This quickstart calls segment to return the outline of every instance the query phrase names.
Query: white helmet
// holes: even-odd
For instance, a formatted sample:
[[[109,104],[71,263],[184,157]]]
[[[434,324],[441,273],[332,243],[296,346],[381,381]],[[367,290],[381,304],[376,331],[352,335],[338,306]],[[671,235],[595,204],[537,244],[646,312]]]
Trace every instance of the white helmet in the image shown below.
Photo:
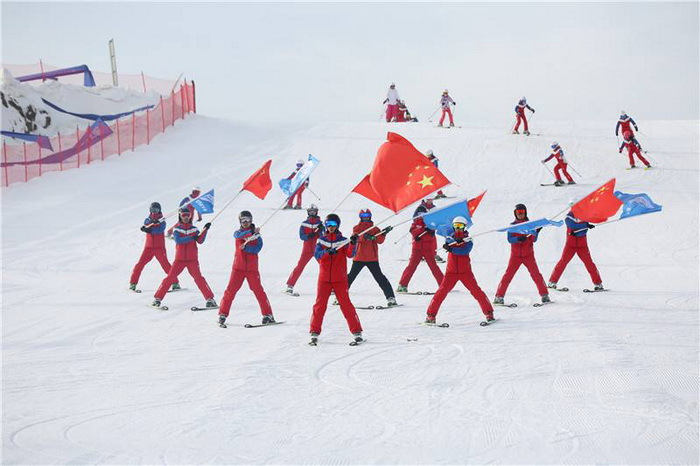
[[[429,157],[434,155],[432,150],[430,149],[429,149],[425,152],[425,156]]]
[[[296,163],[298,165],[303,165],[304,163],[305,162],[301,159],[298,159]]]
[[[520,99],[524,102],[526,102],[526,97],[524,96]]]
[[[465,226],[466,228],[467,222],[467,221],[465,217],[461,216],[458,216],[454,218],[452,222],[454,226],[454,224],[461,224]]]
[[[571,207],[576,203],[575,199],[569,199],[568,203],[569,207]]]
[[[194,186],[192,189],[193,192],[201,192],[201,187],[197,186]]]
[[[443,94],[448,94],[448,92],[449,94],[448,89],[444,89]]]

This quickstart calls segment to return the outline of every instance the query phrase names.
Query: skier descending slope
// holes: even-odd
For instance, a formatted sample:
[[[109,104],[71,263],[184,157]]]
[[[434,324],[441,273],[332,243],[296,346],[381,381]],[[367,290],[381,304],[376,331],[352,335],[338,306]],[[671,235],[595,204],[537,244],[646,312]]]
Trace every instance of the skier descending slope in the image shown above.
[[[563,151],[557,142],[553,142],[551,146],[552,152],[547,158],[541,161],[542,165],[553,158],[557,159],[557,164],[554,169],[554,172],[556,180],[554,184],[556,186],[561,186],[565,184],[561,178],[560,171],[565,175],[568,181],[568,184],[575,184],[573,179],[566,169],[568,164]]]
[[[301,255],[296,266],[291,273],[287,281],[285,293],[296,296],[293,289],[307,264],[314,255],[315,250],[318,238],[324,231],[324,227],[318,215],[318,208],[314,203],[307,210],[307,219],[301,223],[299,230],[299,236],[303,243]]]
[[[515,126],[513,130],[513,134],[519,134],[518,130],[521,122],[525,123],[524,124],[524,129],[523,134],[530,135],[528,127],[528,123],[525,112],[525,109],[529,109],[534,115],[535,110],[528,105],[525,97],[522,97],[518,103],[515,107],[516,118],[516,122]]]
[[[631,169],[636,167],[635,163],[634,156],[635,155],[645,164],[647,168],[651,168],[650,164],[641,154],[641,146],[637,140],[633,135],[631,131],[627,131],[622,134],[624,139],[619,149],[619,153],[622,153],[623,148],[627,147],[629,160]]]
[[[150,204],[149,215],[144,221],[144,225],[139,229],[146,234],[146,240],[143,251],[131,274],[129,288],[133,291],[138,291],[136,289],[141,273],[145,266],[155,257],[158,261],[166,274],[170,272],[171,265],[167,257],[167,252],[165,246],[164,232],[166,227],[166,221],[160,222],[160,219],[163,217],[160,203],[154,202]],[[177,280],[172,286],[173,291],[181,288]]]
[[[446,237],[443,248],[448,251],[447,267],[444,279],[430,302],[425,323],[430,324],[435,324],[436,316],[443,301],[458,281],[462,282],[479,304],[482,311],[486,318],[486,323],[494,322],[493,308],[486,295],[477,283],[472,271],[469,254],[474,246],[466,229],[467,219],[459,215],[452,220],[452,228]]]
[[[262,314],[262,324],[275,323],[270,303],[261,283],[258,267],[258,255],[263,246],[263,240],[258,229],[252,222],[253,218],[251,212],[245,210],[239,213],[240,228],[234,234],[236,249],[230,278],[222,299],[219,314],[219,325],[225,328],[225,322],[234,298],[246,279],[257,300]]]
[[[592,259],[590,253],[587,243],[587,234],[588,230],[596,227],[589,222],[579,221],[574,215],[572,210],[567,215],[566,219],[567,231],[567,238],[563,252],[560,259],[553,270],[548,283],[548,288],[556,288],[559,279],[563,273],[566,267],[574,255],[578,255],[584,264],[595,286],[594,291],[604,291],[603,284],[597,268]]]
[[[317,289],[317,296],[313,307],[310,327],[311,345],[315,346],[322,329],[322,325],[331,292],[334,292],[350,331],[355,338],[355,342],[359,343],[363,341],[362,334],[362,327],[358,316],[349,296],[348,289],[347,266],[347,258],[352,258],[356,251],[357,236],[352,236],[348,242],[339,230],[340,222],[338,215],[331,213],[326,218],[324,224],[326,231],[319,239],[316,247],[315,256],[320,266]]]
[[[639,131],[637,126],[634,120],[626,114],[627,113],[623,110],[616,125],[615,133],[618,137],[621,129],[621,133],[624,137],[625,132],[632,132],[631,126],[634,126],[634,131]],[[631,134],[634,136],[634,133]]]
[[[493,304],[503,305],[506,292],[511,281],[521,265],[525,265],[534,281],[543,303],[550,302],[547,287],[537,265],[534,253],[534,243],[537,241],[539,232],[542,228],[537,228],[533,234],[527,234],[508,232],[507,237],[508,241],[511,245],[511,254],[507,268],[499,284]],[[510,224],[513,225],[529,221],[527,214],[527,207],[523,204],[516,204],[514,211],[515,220]]]
[[[350,287],[361,270],[365,267],[369,269],[375,280],[382,290],[386,298],[388,307],[398,306],[397,304],[393,290],[387,278],[382,271],[379,264],[378,254],[378,245],[383,243],[388,232],[392,230],[391,225],[382,230],[373,225],[371,211],[367,209],[359,212],[360,221],[353,229],[353,235],[359,235],[364,232],[365,233],[358,237],[357,250],[353,260],[353,264],[348,277],[348,288]]]
[[[413,237],[412,249],[408,264],[401,277],[397,290],[399,293],[408,291],[407,287],[411,279],[422,259],[424,259],[431,271],[438,285],[443,281],[443,274],[437,264],[435,259],[436,255],[437,243],[435,236],[435,231],[427,227],[421,215],[427,213],[428,209],[424,205],[420,205],[414,213],[414,219],[409,231]]]
[[[186,206],[179,210],[179,221],[172,230],[176,244],[176,256],[168,274],[164,279],[154,296],[153,307],[160,307],[161,302],[170,286],[177,281],[178,276],[186,267],[206,301],[206,307],[211,308],[217,307],[214,295],[207,282],[201,273],[198,258],[198,244],[203,244],[211,224],[206,222],[201,233],[192,223],[192,214]]]

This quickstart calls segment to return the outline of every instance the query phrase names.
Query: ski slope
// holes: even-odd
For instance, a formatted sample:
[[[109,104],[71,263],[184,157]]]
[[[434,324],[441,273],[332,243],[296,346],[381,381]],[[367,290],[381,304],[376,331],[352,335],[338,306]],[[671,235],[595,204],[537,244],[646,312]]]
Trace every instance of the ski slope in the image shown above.
[[[656,168],[630,171],[613,135],[615,122],[533,123],[533,137],[509,135],[507,128],[465,126],[459,129],[439,129],[429,124],[324,124],[308,128],[258,128],[196,115],[140,150],[64,173],[52,173],[2,191],[3,336],[3,464],[420,464],[491,463],[544,464],[597,463],[698,464],[698,121],[639,121],[641,142]],[[508,225],[515,203],[526,203],[531,219],[553,215],[614,176],[622,192],[647,192],[664,211],[606,225],[589,232],[589,245],[609,293],[581,293],[593,284],[576,257],[559,282],[572,291],[551,293],[555,305],[532,308],[539,296],[526,271],[519,270],[505,298],[518,304],[516,309],[496,308],[497,325],[478,327],[482,316],[476,302],[459,284],[446,300],[437,318],[452,325],[447,329],[421,326],[430,297],[397,296],[402,308],[358,312],[369,342],[354,348],[340,309],[329,307],[318,348],[306,346],[318,266],[311,261],[297,286],[298,299],[280,293],[302,247],[296,233],[306,211],[280,211],[262,228],[265,244],[260,256],[261,275],[279,326],[245,330],[243,323],[259,321],[261,312],[246,285],[234,300],[227,330],[216,326],[216,311],[190,312],[204,301],[187,273],[180,276],[186,291],[166,295],[167,313],[146,307],[164,274],[154,260],[146,267],[139,284],[143,294],[127,292],[129,275],[140,254],[144,236],[138,230],[153,200],[172,210],[194,185],[216,189],[217,209],[240,189],[242,181],[271,157],[274,183],[291,172],[295,161],[311,153],[322,161],[310,183],[319,200],[305,192],[304,203],[316,202],[325,217],[371,168],[374,155],[390,129],[408,138],[420,150],[433,149],[451,182],[447,195],[470,197],[489,190],[473,218],[472,235]],[[251,210],[260,226],[285,200],[275,186],[264,202],[245,192],[217,219],[200,251],[200,268],[220,301],[233,260],[233,236],[239,210]],[[471,256],[475,275],[491,300],[511,251],[503,233],[478,236]],[[410,251],[407,222],[393,230],[379,252],[382,266],[394,289]],[[557,140],[581,177],[575,187],[539,187],[553,177],[539,164]],[[563,229],[544,229],[534,249],[545,280],[561,254],[566,236]],[[338,208],[344,233],[353,228],[360,208],[371,207],[376,222],[390,216],[390,212],[354,194]],[[383,295],[366,270],[350,289],[355,305],[384,304]],[[435,290],[436,285],[426,266],[421,264],[408,289]],[[410,217],[411,207],[386,223],[394,225]],[[174,243],[168,242],[170,260],[174,257]]]

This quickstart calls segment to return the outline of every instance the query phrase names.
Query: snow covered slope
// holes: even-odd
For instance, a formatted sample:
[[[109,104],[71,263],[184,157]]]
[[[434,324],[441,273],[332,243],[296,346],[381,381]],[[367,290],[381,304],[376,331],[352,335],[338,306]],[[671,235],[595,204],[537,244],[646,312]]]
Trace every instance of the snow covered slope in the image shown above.
[[[249,127],[199,116],[187,120],[145,149],[71,171],[51,174],[3,191],[3,464],[159,463],[394,464],[515,463],[698,463],[698,122],[640,121],[640,141],[653,159],[655,169],[627,171],[625,158],[617,153],[613,122],[535,123],[533,130],[544,136],[511,136],[505,128],[473,127],[445,130],[426,124],[370,124],[322,125],[301,130]],[[271,157],[274,182],[290,173],[296,160],[310,153],[322,160],[310,184],[320,201],[305,193],[305,204],[316,202],[325,216],[367,172],[388,129],[400,133],[422,150],[433,149],[452,185],[447,194],[470,197],[489,189],[474,217],[473,234],[508,225],[515,203],[526,203],[532,218],[552,215],[614,176],[622,192],[645,192],[665,208],[663,212],[598,227],[589,234],[589,245],[609,293],[583,294],[582,288],[592,286],[582,264],[574,259],[559,283],[571,287],[570,293],[553,293],[554,305],[533,309],[538,294],[526,271],[518,272],[506,297],[519,305],[514,309],[496,308],[500,323],[484,328],[477,325],[482,313],[463,287],[448,296],[438,317],[451,323],[450,329],[420,327],[430,297],[398,296],[404,306],[390,311],[358,311],[369,342],[356,348],[349,347],[350,336],[338,309],[329,307],[319,347],[306,346],[318,266],[310,262],[298,285],[299,299],[279,293],[302,248],[296,232],[304,211],[280,211],[263,229],[265,243],[260,262],[263,282],[277,318],[285,325],[245,330],[242,325],[261,318],[252,293],[244,286],[234,302],[227,330],[217,328],[215,312],[189,312],[202,298],[188,275],[180,276],[187,291],[167,295],[168,313],[146,307],[164,274],[153,261],[141,276],[142,295],[126,291],[129,274],[141,251],[143,238],[138,229],[152,200],[172,210],[193,185],[216,189],[218,207],[239,190],[243,180]],[[216,221],[199,255],[203,272],[219,300],[228,280],[238,211],[249,208],[260,225],[284,200],[276,187],[263,202],[244,192]],[[477,237],[471,257],[476,277],[491,299],[507,263],[509,248],[503,233]],[[554,139],[562,145],[573,167],[583,176],[575,187],[539,187],[552,178],[539,163]],[[410,249],[406,224],[393,231],[380,251],[382,266],[395,288]],[[543,230],[535,250],[544,276],[548,276],[564,245],[564,229]],[[365,270],[350,292],[355,305],[383,304],[380,289]],[[371,207],[378,221],[390,213],[354,194],[339,209],[345,233],[351,229],[360,208]],[[435,290],[435,282],[422,264],[409,288]],[[388,224],[407,219],[406,211]]]

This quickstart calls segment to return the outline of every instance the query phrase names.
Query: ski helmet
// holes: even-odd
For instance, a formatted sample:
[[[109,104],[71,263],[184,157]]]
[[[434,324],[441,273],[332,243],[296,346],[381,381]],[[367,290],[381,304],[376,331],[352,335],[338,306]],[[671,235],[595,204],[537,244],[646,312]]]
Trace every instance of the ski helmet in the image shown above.
[[[300,167],[304,165],[304,161],[302,159],[298,159],[300,160],[297,160],[296,165],[298,167]]]
[[[192,213],[189,208],[189,206],[184,206],[186,207],[181,207],[179,210],[179,217],[181,221],[183,221],[181,217],[186,216],[190,218],[192,217]]]
[[[523,212],[525,215],[525,219],[527,219],[527,208],[524,204],[520,203],[516,205],[514,209],[514,215],[517,219],[517,215],[515,215],[519,212]]]
[[[415,211],[413,216],[414,218],[420,215],[428,212],[428,209],[423,205],[418,206]]]
[[[426,156],[429,157],[434,156],[434,154],[432,150],[433,149],[428,149],[425,153]]]
[[[396,85],[393,81],[390,85],[391,88],[394,88]]]
[[[372,213],[371,213],[370,209],[365,209],[367,210],[362,210],[359,212],[359,216],[361,220],[366,221],[370,221],[372,217]]]
[[[521,99],[521,102],[526,103],[526,97],[523,96]]]
[[[252,214],[250,211],[244,210],[242,211],[241,211],[238,218],[241,223],[244,221],[252,222],[253,218]]]
[[[443,92],[443,94],[448,94],[448,92],[449,94],[448,89],[445,89]]]
[[[156,202],[152,202],[149,209],[150,211],[150,213],[160,213],[162,212],[160,203]]]
[[[334,227],[338,228],[340,225],[340,219],[338,215],[334,213],[329,213],[326,217],[324,224],[327,227]]]
[[[552,149],[555,150],[559,147],[559,146],[558,142],[553,142],[551,146]]]
[[[311,204],[307,210],[307,214],[310,216],[317,216],[318,214],[318,206],[314,204]]]
[[[201,187],[197,186],[194,186],[192,189],[192,193],[197,192],[197,193],[201,193]]]
[[[452,224],[455,229],[465,229],[467,225],[467,221],[465,217],[461,216],[458,216],[453,219]]]

